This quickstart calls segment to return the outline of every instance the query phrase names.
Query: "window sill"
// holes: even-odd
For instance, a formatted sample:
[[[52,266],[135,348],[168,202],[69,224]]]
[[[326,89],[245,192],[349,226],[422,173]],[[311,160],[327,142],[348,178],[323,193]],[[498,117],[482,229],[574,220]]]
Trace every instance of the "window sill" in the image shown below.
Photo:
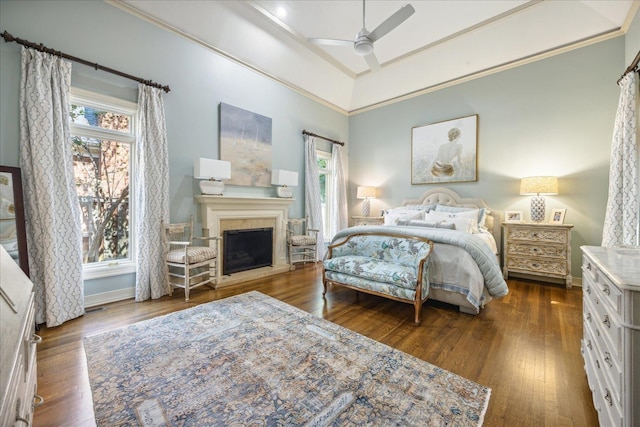
[[[83,272],[83,280],[89,280],[96,279],[114,276],[135,273],[136,271],[136,267],[134,263],[130,261],[120,262],[107,263],[97,266],[85,266]]]

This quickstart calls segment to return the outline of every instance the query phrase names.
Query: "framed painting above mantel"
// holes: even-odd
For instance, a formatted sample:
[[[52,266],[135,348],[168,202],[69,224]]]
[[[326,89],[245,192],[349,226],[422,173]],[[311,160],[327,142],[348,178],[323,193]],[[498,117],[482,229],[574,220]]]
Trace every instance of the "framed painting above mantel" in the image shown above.
[[[445,183],[477,181],[477,151],[478,129],[478,114],[419,126],[412,127],[411,168],[411,184]]]
[[[231,178],[225,182],[231,185],[265,187],[271,187],[272,155],[272,119],[228,104],[220,103],[220,159],[231,162]]]

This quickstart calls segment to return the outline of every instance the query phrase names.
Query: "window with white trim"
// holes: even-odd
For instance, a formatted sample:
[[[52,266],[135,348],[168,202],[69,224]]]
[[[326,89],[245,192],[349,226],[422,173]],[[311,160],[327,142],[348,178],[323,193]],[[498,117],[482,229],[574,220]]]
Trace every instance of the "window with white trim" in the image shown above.
[[[71,88],[70,125],[74,172],[81,217],[84,273],[85,279],[103,277],[135,271],[134,254],[134,246],[133,199],[129,196],[133,192],[134,178],[133,164],[135,144],[135,133],[134,124],[137,104],[79,89]]]

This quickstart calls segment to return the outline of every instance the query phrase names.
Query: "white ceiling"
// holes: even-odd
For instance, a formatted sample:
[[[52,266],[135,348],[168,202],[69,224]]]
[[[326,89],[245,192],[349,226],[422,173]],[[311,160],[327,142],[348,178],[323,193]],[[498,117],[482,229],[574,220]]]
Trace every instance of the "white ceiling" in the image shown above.
[[[374,44],[374,52],[382,67],[374,72],[369,70],[365,59],[348,46],[320,46],[307,42],[308,37],[332,38],[353,40],[362,27],[362,1],[341,0],[299,1],[113,0],[109,2],[245,64],[341,111],[354,112],[392,100],[413,95],[598,41],[624,34],[640,6],[640,1],[622,0],[532,0],[464,0],[370,0],[366,2],[366,28],[371,31],[406,3],[411,3],[416,12],[404,22]],[[286,17],[279,17],[278,10],[282,6],[287,12]]]

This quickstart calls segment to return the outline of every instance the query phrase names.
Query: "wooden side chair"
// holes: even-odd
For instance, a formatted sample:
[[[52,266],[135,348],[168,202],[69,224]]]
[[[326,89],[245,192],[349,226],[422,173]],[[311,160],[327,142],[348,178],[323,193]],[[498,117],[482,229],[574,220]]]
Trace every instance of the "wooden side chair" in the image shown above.
[[[289,219],[287,226],[287,241],[290,267],[293,271],[295,263],[317,262],[317,234],[320,230],[308,228],[308,217],[296,219]]]
[[[185,292],[185,301],[189,301],[191,288],[207,285],[215,289],[217,282],[219,243],[220,237],[193,237],[193,220],[191,216],[188,223],[163,223],[163,241],[165,249],[165,261],[167,265],[167,279],[171,287],[171,292],[176,288],[183,288]],[[197,241],[208,242],[203,245],[193,245]]]

